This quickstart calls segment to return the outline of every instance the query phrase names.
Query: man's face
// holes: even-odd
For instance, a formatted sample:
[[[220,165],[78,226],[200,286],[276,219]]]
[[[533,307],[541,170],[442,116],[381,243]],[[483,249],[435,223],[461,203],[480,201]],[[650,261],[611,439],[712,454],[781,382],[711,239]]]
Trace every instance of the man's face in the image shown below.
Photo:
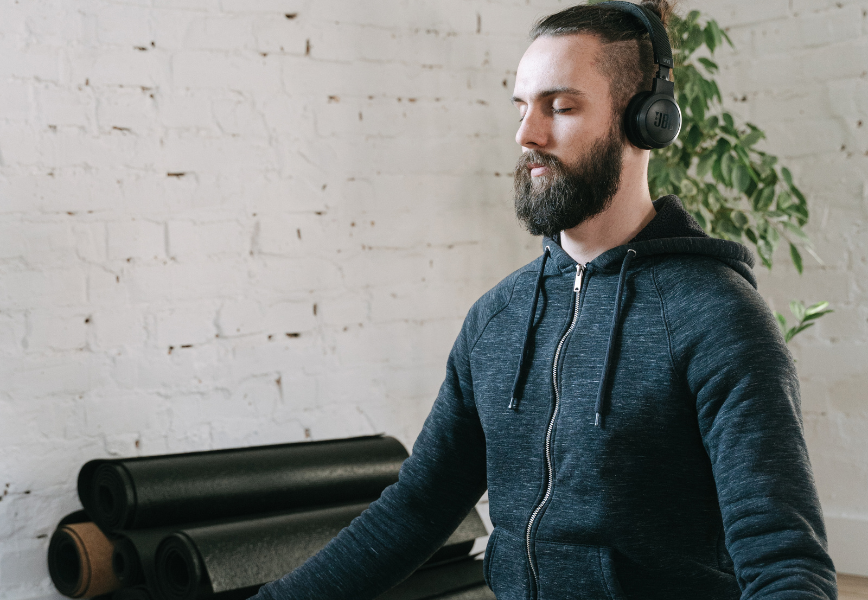
[[[534,235],[554,235],[565,229],[569,229],[604,211],[617,191],[620,179],[624,146],[619,121],[612,114],[608,80],[598,70],[594,62],[601,45],[597,37],[587,35],[571,35],[556,37],[540,37],[531,44],[519,64],[513,100],[519,111],[521,122],[515,139],[524,150],[515,171],[515,199],[517,215]]]

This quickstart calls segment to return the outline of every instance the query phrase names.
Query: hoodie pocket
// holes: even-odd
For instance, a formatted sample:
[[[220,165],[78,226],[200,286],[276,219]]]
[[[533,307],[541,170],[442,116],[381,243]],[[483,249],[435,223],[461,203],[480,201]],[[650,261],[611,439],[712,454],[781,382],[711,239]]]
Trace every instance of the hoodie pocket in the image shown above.
[[[539,576],[539,600],[627,600],[617,579],[612,550],[605,547],[576,545],[538,541],[535,544],[535,554]]]
[[[524,547],[523,539],[513,535],[505,530],[496,527],[492,533],[487,546],[483,568],[486,581],[495,594],[497,600],[526,600],[529,596],[529,584],[527,556]]]

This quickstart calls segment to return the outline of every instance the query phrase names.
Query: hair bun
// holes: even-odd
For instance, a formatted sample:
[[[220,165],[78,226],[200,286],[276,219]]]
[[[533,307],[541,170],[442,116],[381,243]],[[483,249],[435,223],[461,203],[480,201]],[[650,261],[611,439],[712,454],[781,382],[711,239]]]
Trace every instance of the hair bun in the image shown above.
[[[640,6],[652,12],[659,17],[664,26],[668,26],[670,18],[674,11],[675,5],[675,0],[643,0],[640,4]]]

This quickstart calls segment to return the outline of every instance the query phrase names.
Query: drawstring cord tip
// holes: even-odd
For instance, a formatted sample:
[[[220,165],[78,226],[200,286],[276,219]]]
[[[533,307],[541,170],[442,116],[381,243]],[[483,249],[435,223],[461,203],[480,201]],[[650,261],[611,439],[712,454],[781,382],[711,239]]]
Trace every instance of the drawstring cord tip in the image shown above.
[[[595,427],[600,427],[601,425],[601,415],[598,411],[596,414],[595,421]]]
[[[508,408],[512,410],[517,410],[518,408],[518,400],[514,397],[512,397],[509,404]]]

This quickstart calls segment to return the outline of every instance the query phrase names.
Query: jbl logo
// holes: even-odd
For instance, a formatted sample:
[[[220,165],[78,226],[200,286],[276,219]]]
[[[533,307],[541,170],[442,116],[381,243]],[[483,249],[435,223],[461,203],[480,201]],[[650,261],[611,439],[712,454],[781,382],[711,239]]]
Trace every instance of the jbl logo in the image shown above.
[[[665,130],[670,128],[670,114],[663,112],[656,112],[656,117],[654,122],[654,126],[661,129]]]

